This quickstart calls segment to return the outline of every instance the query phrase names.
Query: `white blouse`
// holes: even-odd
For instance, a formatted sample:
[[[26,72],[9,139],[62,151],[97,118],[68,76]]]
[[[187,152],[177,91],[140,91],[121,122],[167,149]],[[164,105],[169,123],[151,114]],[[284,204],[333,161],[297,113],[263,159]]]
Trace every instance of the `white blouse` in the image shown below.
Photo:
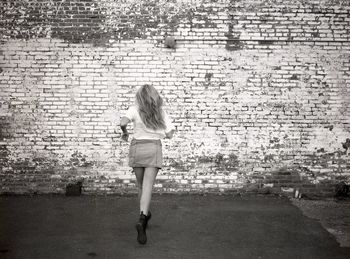
[[[162,139],[166,137],[165,133],[169,133],[171,130],[175,130],[175,128],[170,118],[164,110],[164,120],[166,128],[163,130],[155,130],[147,128],[144,123],[143,123],[136,106],[131,106],[126,112],[124,116],[133,122],[134,132],[134,138],[137,139]]]

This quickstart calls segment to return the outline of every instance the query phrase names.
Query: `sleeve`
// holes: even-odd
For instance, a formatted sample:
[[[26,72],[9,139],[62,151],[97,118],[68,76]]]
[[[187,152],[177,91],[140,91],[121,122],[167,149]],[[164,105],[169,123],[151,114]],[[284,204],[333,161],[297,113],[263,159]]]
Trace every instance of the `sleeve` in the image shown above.
[[[174,124],[173,124],[171,119],[165,111],[164,114],[164,119],[166,128],[165,131],[167,133],[171,131],[171,130],[175,130],[175,128]]]
[[[128,118],[130,121],[133,121],[135,117],[135,107],[132,106],[130,107],[129,108],[124,115],[124,117]]]

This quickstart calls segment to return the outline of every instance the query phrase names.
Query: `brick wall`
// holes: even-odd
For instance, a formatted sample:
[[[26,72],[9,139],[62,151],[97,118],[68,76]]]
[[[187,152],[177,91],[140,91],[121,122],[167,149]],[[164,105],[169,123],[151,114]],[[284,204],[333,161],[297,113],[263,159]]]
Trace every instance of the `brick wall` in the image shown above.
[[[304,1],[258,0],[232,1],[176,0],[170,1],[138,0],[125,1],[117,0],[20,0],[12,1],[2,0],[0,4],[0,157],[0,193],[63,193],[66,185],[83,178],[85,193],[112,193],[135,192],[135,179],[127,163],[128,144],[121,141],[119,133],[115,133],[121,115],[133,101],[136,87],[146,83],[154,85],[164,97],[177,129],[174,140],[164,140],[165,167],[159,174],[155,189],[168,192],[245,191],[282,192],[291,193],[296,189],[307,195],[331,195],[337,182],[349,181],[350,169],[350,107],[350,5],[348,1],[334,0]],[[175,49],[164,46],[165,36],[173,36],[177,40]]]

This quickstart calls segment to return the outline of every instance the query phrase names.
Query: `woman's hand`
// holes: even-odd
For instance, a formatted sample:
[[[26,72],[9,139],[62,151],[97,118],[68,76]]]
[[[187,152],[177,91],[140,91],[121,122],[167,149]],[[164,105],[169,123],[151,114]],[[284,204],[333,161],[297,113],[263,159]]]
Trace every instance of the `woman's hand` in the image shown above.
[[[122,120],[121,125],[120,123],[120,127],[122,131],[123,132],[121,137],[123,141],[127,141],[126,142],[128,141],[129,134],[127,130],[127,125],[129,120],[127,118],[123,117]]]
[[[170,132],[166,133],[164,134],[166,134],[166,138],[171,139],[172,138],[175,131],[176,130],[171,130]]]
[[[121,138],[122,140],[127,142],[129,137],[129,133],[127,132],[124,133],[123,132]]]

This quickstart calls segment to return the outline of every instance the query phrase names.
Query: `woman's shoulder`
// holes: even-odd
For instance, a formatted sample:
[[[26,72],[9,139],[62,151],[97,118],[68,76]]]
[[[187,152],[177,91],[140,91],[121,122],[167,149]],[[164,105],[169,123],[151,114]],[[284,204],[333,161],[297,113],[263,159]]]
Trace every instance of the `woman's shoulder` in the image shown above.
[[[133,120],[137,114],[137,109],[133,104],[131,107],[130,105],[127,111],[126,111],[124,116],[130,119],[131,120]]]
[[[138,110],[137,106],[135,105],[131,105],[130,107],[129,105],[128,111],[133,112],[137,112]]]

